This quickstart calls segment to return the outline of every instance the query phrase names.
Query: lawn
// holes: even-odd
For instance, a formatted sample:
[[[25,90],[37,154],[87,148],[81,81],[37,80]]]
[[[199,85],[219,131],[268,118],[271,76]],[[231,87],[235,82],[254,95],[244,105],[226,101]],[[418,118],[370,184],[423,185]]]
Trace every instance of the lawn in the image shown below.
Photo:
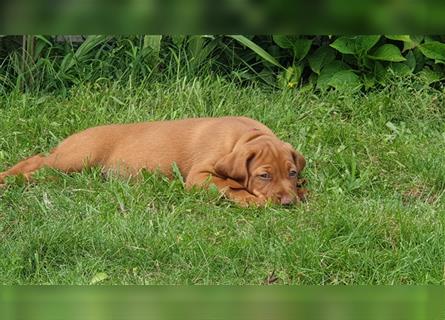
[[[281,138],[300,150],[307,159],[306,175],[311,193],[308,203],[293,207],[240,208],[211,191],[185,192],[180,178],[168,181],[160,175],[145,173],[138,182],[103,177],[97,168],[70,175],[48,170],[39,172],[36,183],[27,185],[18,179],[10,179],[6,188],[0,190],[0,284],[261,284],[269,282],[276,284],[445,284],[445,153],[444,93],[411,81],[395,82],[382,89],[367,93],[339,92],[315,93],[311,90],[273,91],[258,87],[243,88],[231,82],[209,77],[198,80],[188,79],[135,86],[104,81],[72,88],[68,93],[36,94],[9,93],[0,95],[0,172],[21,159],[39,152],[47,152],[65,137],[81,129],[101,124],[206,116],[245,115],[265,123]]]

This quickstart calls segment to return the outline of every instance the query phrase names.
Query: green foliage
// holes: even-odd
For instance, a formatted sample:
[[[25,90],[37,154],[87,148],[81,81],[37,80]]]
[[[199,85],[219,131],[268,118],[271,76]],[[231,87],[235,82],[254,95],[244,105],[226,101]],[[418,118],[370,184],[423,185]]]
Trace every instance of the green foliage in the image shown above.
[[[312,40],[301,37],[295,36],[294,37],[288,36],[277,35],[273,36],[274,42],[281,48],[285,49],[289,49],[292,51],[293,61],[300,61],[305,58],[310,49],[312,44]]]
[[[387,84],[392,77],[406,77],[417,76],[428,79],[430,83],[436,83],[442,81],[445,77],[445,45],[440,37],[432,37],[401,35],[391,35],[383,36],[377,35],[355,36],[317,36],[313,37],[305,36],[290,36],[274,35],[271,39],[267,37],[259,37],[257,42],[250,40],[258,48],[269,48],[269,54],[262,68],[257,65],[255,71],[263,76],[266,71],[277,76],[277,86],[283,88],[293,88],[307,83],[321,90],[327,90],[331,88],[342,90],[346,88],[358,89],[363,88],[368,89]],[[279,61],[279,68],[273,70],[266,64],[275,56],[274,64]],[[266,53],[262,52],[260,58],[264,57]],[[274,44],[279,50],[274,49]]]
[[[321,71],[321,70],[324,66],[328,65],[335,60],[335,53],[331,48],[327,47],[319,47],[308,59],[308,61],[309,65],[313,72],[314,72],[319,75]]]
[[[342,90],[348,87],[363,90],[383,87],[391,78],[404,77],[420,77],[437,87],[445,78],[445,44],[443,36],[379,35],[332,36],[301,36],[281,35],[265,36],[219,35],[165,36],[156,35],[134,36],[89,36],[79,43],[58,40],[54,37],[34,36],[0,38],[0,82],[5,89],[42,90],[66,89],[73,85],[105,78],[135,83],[168,78],[191,77],[213,73],[238,81],[242,84],[260,81],[274,88],[293,89],[308,85],[323,91],[331,89]]]
[[[435,63],[440,63],[444,64],[445,62],[445,44],[437,41],[430,41],[432,42],[425,43],[419,46],[419,47],[421,51],[427,58],[436,60],[435,61]]]
[[[338,74],[341,76],[339,77],[345,79],[347,78],[352,79],[351,73],[354,73],[348,66],[348,65],[342,62],[337,60],[338,61],[333,61],[327,65],[323,68],[317,81],[317,88],[322,89],[326,89],[330,86],[334,86],[332,84],[340,81],[336,80]],[[345,72],[349,74],[349,77],[345,76]]]
[[[385,44],[375,49],[372,55],[369,55],[369,58],[376,60],[388,61],[395,62],[405,61],[407,59],[402,56],[400,51],[398,47],[392,44]]]
[[[379,40],[380,36],[365,36],[345,37],[343,36],[336,39],[330,46],[332,47],[341,53],[346,54],[351,54],[361,56],[365,55]]]

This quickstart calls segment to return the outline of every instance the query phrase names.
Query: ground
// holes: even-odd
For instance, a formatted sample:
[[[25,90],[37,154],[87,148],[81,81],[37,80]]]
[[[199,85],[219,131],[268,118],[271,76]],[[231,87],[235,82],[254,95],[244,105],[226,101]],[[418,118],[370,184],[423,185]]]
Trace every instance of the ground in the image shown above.
[[[443,92],[414,83],[395,82],[382,89],[366,93],[314,92],[310,89],[273,91],[258,87],[244,88],[218,78],[209,78],[199,80],[181,79],[176,82],[147,84],[140,86],[112,83],[81,84],[67,93],[8,93],[0,96],[0,172],[21,159],[39,152],[47,152],[66,136],[85,128],[101,124],[204,116],[245,115],[261,121],[303,153],[308,161],[305,176],[309,179],[310,198],[306,204],[293,207],[240,208],[211,191],[185,192],[180,178],[168,181],[160,175],[145,173],[140,181],[127,181],[112,177],[104,178],[97,169],[69,175],[47,170],[39,172],[36,183],[28,185],[17,179],[9,179],[7,187],[0,190],[0,284],[260,284],[445,284],[445,206],[444,202],[445,176],[445,113]]]

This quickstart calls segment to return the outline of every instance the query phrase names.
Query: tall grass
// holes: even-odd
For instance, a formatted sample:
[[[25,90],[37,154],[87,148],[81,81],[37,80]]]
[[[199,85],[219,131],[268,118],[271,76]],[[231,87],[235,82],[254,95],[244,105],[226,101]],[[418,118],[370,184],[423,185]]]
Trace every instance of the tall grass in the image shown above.
[[[60,41],[54,37],[36,36],[24,36],[20,46],[17,38],[4,40],[0,38],[0,43],[16,41],[16,45],[4,51],[0,58],[0,89],[4,92],[14,91],[41,92],[59,91],[66,92],[72,87],[83,84],[111,80],[136,86],[145,82],[153,82],[174,79],[201,77],[214,73],[228,77],[242,82],[247,79],[252,80],[252,76],[246,76],[246,66],[240,65],[238,60],[234,58],[234,52],[221,36],[131,36],[104,36],[88,36],[81,42]]]
[[[160,36],[142,36],[126,37],[94,36],[87,36],[83,43],[57,42],[49,37],[37,36],[24,38],[23,50],[16,50],[4,57],[1,62],[0,81],[4,91],[16,90],[37,92],[58,90],[65,91],[73,86],[96,81],[109,80],[134,84],[172,76],[173,72],[183,72],[184,60],[182,54],[169,55],[168,64],[166,59],[161,59],[160,52]],[[175,52],[171,49],[166,52]]]

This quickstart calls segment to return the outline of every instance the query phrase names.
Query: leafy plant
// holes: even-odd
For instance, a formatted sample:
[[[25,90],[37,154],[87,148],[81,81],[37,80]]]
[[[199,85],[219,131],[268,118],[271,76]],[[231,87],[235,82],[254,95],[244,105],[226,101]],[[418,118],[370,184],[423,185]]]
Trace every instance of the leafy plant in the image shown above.
[[[252,40],[247,41],[240,36],[236,39],[244,43],[266,63],[270,63],[279,68],[272,71],[276,75],[278,86],[282,88],[293,88],[300,84],[308,83],[321,90],[332,88],[339,90],[350,89],[354,90],[362,88],[368,89],[379,85],[383,85],[392,77],[404,77],[416,74],[428,83],[441,82],[445,77],[445,44],[439,36],[432,36],[388,35],[338,36],[318,36],[312,37],[275,35],[268,39],[261,38],[261,42],[257,43]],[[281,50],[276,51],[276,57],[264,50],[271,45],[277,45]]]
[[[4,89],[35,90],[64,90],[74,84],[97,81],[104,78],[120,81],[140,82],[155,78],[184,77],[195,77],[212,73],[235,79],[242,84],[260,81],[274,88],[293,89],[308,85],[320,90],[367,90],[383,86],[393,77],[416,77],[428,84],[439,86],[445,78],[445,38],[441,36],[403,35],[308,36],[278,35],[269,36],[219,35],[162,36],[158,35],[130,36],[86,36],[79,42],[61,41],[57,37],[37,35],[20,37],[0,36],[0,81]]]

